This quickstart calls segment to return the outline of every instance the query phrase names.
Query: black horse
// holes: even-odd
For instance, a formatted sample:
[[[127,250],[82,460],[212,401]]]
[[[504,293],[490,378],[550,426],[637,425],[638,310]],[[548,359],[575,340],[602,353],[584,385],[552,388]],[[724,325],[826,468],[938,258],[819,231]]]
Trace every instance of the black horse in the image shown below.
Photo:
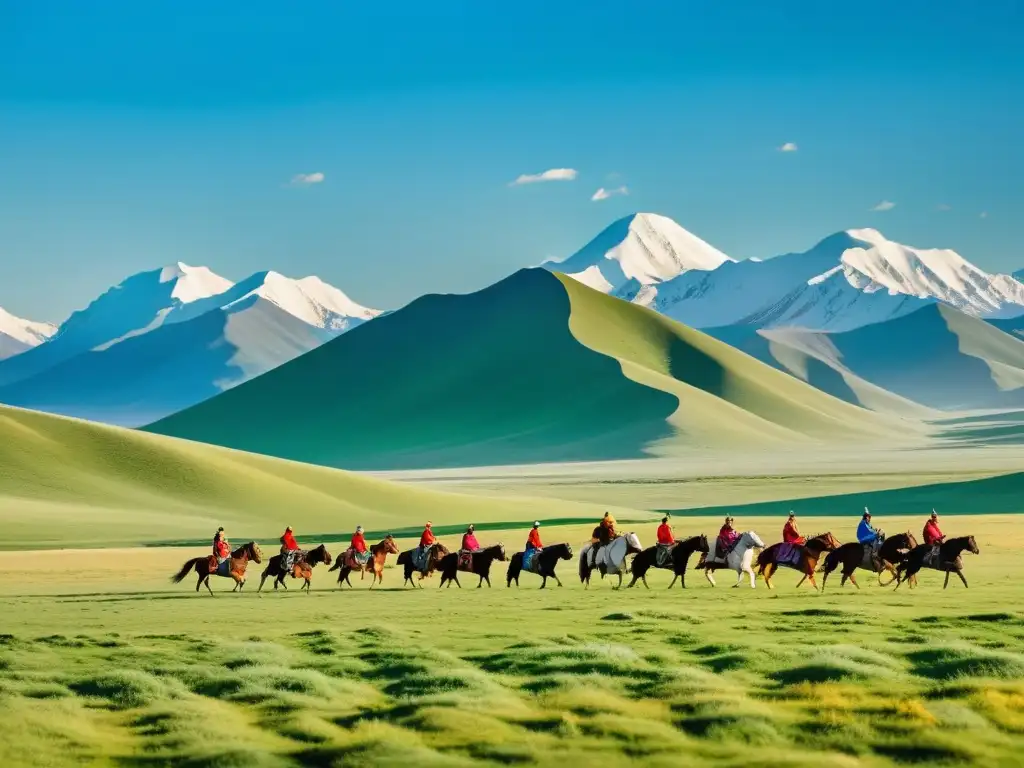
[[[506,561],[504,546],[500,543],[471,554],[471,568],[470,572],[481,577],[477,588],[480,588],[485,580],[490,588],[489,574],[493,560]],[[452,552],[444,557],[441,561],[438,569],[441,573],[440,588],[453,582],[461,588],[457,575],[459,567],[460,552]]]
[[[973,536],[952,538],[941,544],[937,556],[931,558],[934,546],[926,544],[915,547],[897,566],[899,579],[895,589],[898,589],[903,580],[908,580],[924,567],[945,572],[944,590],[948,585],[950,573],[956,573],[966,588],[968,584],[962,572],[963,565],[961,554],[965,551],[980,555],[980,550]]]
[[[674,577],[668,588],[672,589],[677,579],[680,580],[681,588],[685,588],[685,575],[689,558],[694,552],[709,553],[709,545],[706,535],[702,534],[679,542],[671,549],[671,565],[657,566],[657,556],[658,544],[644,550],[635,557],[631,566],[632,580],[627,588],[631,588],[640,580],[649,589],[646,579],[646,574],[651,567],[659,567],[672,570]]]
[[[541,589],[545,588],[547,579],[552,577],[559,586],[563,586],[554,571],[559,560],[571,560],[574,553],[568,542],[555,545],[542,548],[538,554],[534,556],[535,572],[543,578]],[[522,571],[523,560],[525,553],[520,552],[514,554],[510,560],[507,572],[507,586],[510,587],[513,580],[519,587],[519,578]]]
[[[427,558],[427,570],[424,572],[419,569],[414,562],[414,554],[416,550],[407,550],[400,553],[397,559],[397,564],[403,566],[404,572],[403,587],[409,583],[414,587],[418,586],[422,588],[422,583],[413,582],[413,575],[419,571],[419,582],[428,577],[435,571],[439,569],[441,561],[449,554],[448,549],[440,543],[436,543],[430,546]]]
[[[313,549],[299,554],[295,561],[292,569],[285,570],[282,566],[284,556],[280,554],[271,557],[261,576],[260,586],[257,591],[260,592],[268,576],[274,576],[273,586],[276,591],[279,585],[287,589],[284,578],[288,575],[296,576],[294,569],[298,568],[300,577],[304,578],[304,584],[299,588],[309,590],[312,570],[315,566],[322,563],[328,565],[332,562],[331,555],[322,544]]]

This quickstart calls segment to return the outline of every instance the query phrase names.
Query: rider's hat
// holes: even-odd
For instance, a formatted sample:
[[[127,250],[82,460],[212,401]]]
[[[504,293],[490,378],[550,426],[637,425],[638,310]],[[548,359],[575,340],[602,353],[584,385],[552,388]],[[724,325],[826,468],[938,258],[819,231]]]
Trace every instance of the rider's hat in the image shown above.
[[[727,516],[725,519],[726,522],[730,522],[734,521],[734,518],[730,515],[731,516]]]
[[[933,509],[931,513],[931,517],[936,518],[937,518],[937,512]]]
[[[791,519],[795,518],[795,513],[791,511],[789,514],[789,519]]]
[[[429,521],[427,521],[425,525],[425,527],[430,528],[432,525],[433,524]]]
[[[473,524],[469,524],[468,529],[471,530],[475,530],[475,525]]]
[[[224,532],[224,528],[222,527],[218,527],[217,532],[220,533]]]
[[[662,523],[667,523],[668,519],[668,516],[666,516],[662,518]]]
[[[291,526],[287,526],[286,529],[287,532],[291,532],[293,530]]]
[[[356,532],[357,533],[361,533],[363,532],[363,528],[361,525],[357,525]]]
[[[540,526],[540,522],[539,521],[535,521],[533,524],[534,529],[535,528],[537,528]]]
[[[869,517],[872,515],[871,514],[867,507],[865,507],[864,512],[864,517]]]

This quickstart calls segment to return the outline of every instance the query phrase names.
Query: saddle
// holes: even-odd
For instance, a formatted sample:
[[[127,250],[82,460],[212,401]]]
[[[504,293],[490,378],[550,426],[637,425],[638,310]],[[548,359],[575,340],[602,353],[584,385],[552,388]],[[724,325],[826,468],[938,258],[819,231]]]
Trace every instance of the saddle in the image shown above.
[[[369,562],[370,556],[370,551],[360,554],[354,548],[350,547],[345,553],[345,566],[351,570],[360,570]]]
[[[459,552],[457,568],[459,571],[472,572],[473,564],[473,552],[464,550]]]
[[[662,544],[658,544],[656,550],[656,559],[655,566],[661,568],[670,568],[673,564],[672,554],[678,543],[668,545]]]
[[[411,558],[414,568],[419,571],[425,573],[428,568],[429,557],[434,545],[424,548],[418,548],[413,551]]]
[[[796,544],[783,542],[779,546],[776,556],[776,563],[780,565],[784,565],[799,566],[801,563],[803,546]]]
[[[877,543],[873,545],[861,544],[863,552],[861,567],[862,569],[874,572],[875,571],[875,567],[872,556],[872,552],[880,556],[881,543]]]
[[[539,548],[535,548],[524,553],[523,560],[523,570],[530,572],[537,573],[539,572],[539,555],[543,550]]]

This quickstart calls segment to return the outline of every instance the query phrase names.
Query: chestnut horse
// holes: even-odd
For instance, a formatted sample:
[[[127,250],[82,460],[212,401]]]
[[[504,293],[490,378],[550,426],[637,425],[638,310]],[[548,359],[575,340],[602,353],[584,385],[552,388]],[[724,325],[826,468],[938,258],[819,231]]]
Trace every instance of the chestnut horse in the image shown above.
[[[193,570],[198,576],[197,593],[204,583],[212,596],[213,593],[209,583],[210,576],[214,575],[233,578],[235,582],[235,587],[232,591],[240,591],[245,582],[245,573],[248,562],[251,560],[258,564],[261,563],[261,551],[258,545],[251,541],[232,552],[228,559],[220,565],[214,574],[209,571],[210,555],[194,558],[186,562],[178,573],[170,578],[173,583],[179,583]]]
[[[923,567],[946,572],[943,589],[948,587],[950,573],[956,573],[966,588],[968,584],[962,572],[963,565],[961,555],[965,551],[980,555],[980,550],[973,536],[966,536],[947,540],[940,545],[937,557],[932,558],[933,546],[925,544],[912,549],[897,567],[897,590],[904,577],[909,580]],[[911,588],[915,585],[912,581]]]
[[[471,568],[467,571],[479,576],[478,588],[481,588],[485,580],[490,588],[491,586],[489,575],[493,561],[507,561],[503,544],[499,544],[474,552],[470,556]],[[441,561],[438,568],[441,573],[440,588],[447,584],[449,588],[453,581],[461,589],[457,574],[459,570],[461,552],[454,552],[445,556]]]
[[[674,577],[668,588],[672,588],[677,580],[680,580],[681,588],[685,588],[685,575],[690,556],[695,552],[700,552],[706,554],[709,550],[709,544],[706,535],[702,534],[676,543],[671,549],[671,562],[663,566],[657,565],[658,545],[647,548],[637,555],[632,562],[631,569],[633,578],[627,588],[631,588],[640,580],[649,589],[646,579],[646,574],[650,568],[655,567],[672,570]]]
[[[438,568],[441,560],[450,553],[445,546],[438,542],[430,546],[427,556],[427,566],[425,570],[420,571],[419,582],[430,576]],[[404,566],[404,576],[403,587],[408,583],[417,586],[412,580],[412,576],[418,569],[413,560],[413,555],[416,549],[400,552],[396,564]],[[417,585],[422,587],[421,583]]]
[[[794,545],[781,542],[762,550],[758,557],[757,563],[759,567],[758,575],[763,576],[769,589],[774,589],[770,579],[779,567],[789,567],[801,572],[803,576],[796,586],[798,587],[808,579],[816,591],[818,588],[814,578],[814,572],[818,562],[824,552],[837,550],[840,544],[829,531],[808,539],[804,545]],[[799,554],[796,564],[790,560],[780,561],[779,558],[786,556],[787,552],[791,553],[795,550]]]
[[[848,542],[826,556],[822,569],[823,574],[822,585],[823,591],[828,577],[841,563],[843,568],[840,586],[843,586],[848,579],[859,589],[854,573],[858,567],[874,571],[867,554],[865,545],[858,542]],[[879,558],[882,564],[882,571],[877,572],[880,585],[882,572],[889,572],[894,579],[898,578],[896,567],[906,557],[906,553],[918,545],[912,533],[908,531],[885,538],[879,550]],[[887,586],[891,581],[881,586]]]
[[[372,574],[371,589],[378,582],[382,583],[384,565],[388,554],[399,554],[399,550],[393,536],[389,534],[379,543],[369,548],[370,558],[366,563],[361,565],[350,559],[351,547],[340,557],[330,571],[339,570],[338,581],[339,587],[343,582],[353,587],[349,579],[350,574],[356,569],[361,573],[361,581],[368,569]]]
[[[309,592],[313,568],[321,562],[329,566],[333,558],[322,544],[311,550],[300,553],[289,571],[285,571],[282,566],[284,555],[280,554],[271,557],[261,576],[261,581],[257,592],[260,592],[268,576],[274,576],[274,589],[277,590],[279,585],[287,589],[284,578],[289,574],[294,578],[303,578],[305,583],[299,587]]]

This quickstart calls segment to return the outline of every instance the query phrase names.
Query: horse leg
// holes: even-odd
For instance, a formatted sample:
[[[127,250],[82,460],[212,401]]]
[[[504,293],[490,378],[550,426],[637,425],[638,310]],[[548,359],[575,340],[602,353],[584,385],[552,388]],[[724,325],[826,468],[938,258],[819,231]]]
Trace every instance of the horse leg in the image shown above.
[[[713,587],[717,585],[713,577],[712,570],[709,568],[705,568],[705,574],[706,578]]]
[[[859,585],[856,581],[854,571],[849,572],[849,578],[850,582],[854,584],[854,585],[859,591]],[[845,573],[843,581],[847,580]]]
[[[196,587],[197,594],[200,590],[206,576],[203,574],[199,574],[199,578]]]
[[[947,570],[945,574],[943,589],[946,589],[948,586],[949,578],[952,572]]]
[[[677,573],[673,578],[670,584],[669,583],[668,589],[671,589],[674,585],[677,580],[678,580],[679,576]]]
[[[814,587],[815,591],[819,591],[817,585],[815,581],[813,570],[804,577],[808,579],[813,587]],[[804,582],[802,578],[801,583]]]
[[[966,579],[963,574],[961,569],[957,569],[956,572],[958,576],[959,576],[965,587],[966,589],[968,586]]]
[[[210,585],[209,576],[206,576],[203,580],[203,582],[207,588],[211,596],[215,595],[214,594]]]
[[[622,586],[623,576],[621,572],[617,573],[618,579],[618,583],[616,587],[613,588],[617,590],[622,588]]]
[[[555,579],[558,586],[561,587],[563,586],[562,582],[559,579],[555,573],[553,572],[550,576]]]
[[[642,581],[646,589],[649,589],[649,585],[646,581],[646,574],[644,574],[641,578]]]
[[[544,589],[546,585],[547,580],[547,576],[541,573],[542,577],[542,584],[540,588],[540,589]],[[516,579],[517,583],[517,588],[518,586],[518,579]]]
[[[484,578],[481,574],[480,578],[479,576],[478,589],[481,588],[484,580]]]
[[[258,593],[260,593],[267,577],[268,577],[268,572],[266,569],[261,575],[260,585],[257,590]]]
[[[686,570],[684,564],[684,568],[679,575],[680,579],[681,588],[686,590],[685,580]]]
[[[767,563],[764,569],[763,573],[766,585],[771,590],[775,589],[774,588],[771,582],[771,577],[774,573],[776,569],[775,563]]]

